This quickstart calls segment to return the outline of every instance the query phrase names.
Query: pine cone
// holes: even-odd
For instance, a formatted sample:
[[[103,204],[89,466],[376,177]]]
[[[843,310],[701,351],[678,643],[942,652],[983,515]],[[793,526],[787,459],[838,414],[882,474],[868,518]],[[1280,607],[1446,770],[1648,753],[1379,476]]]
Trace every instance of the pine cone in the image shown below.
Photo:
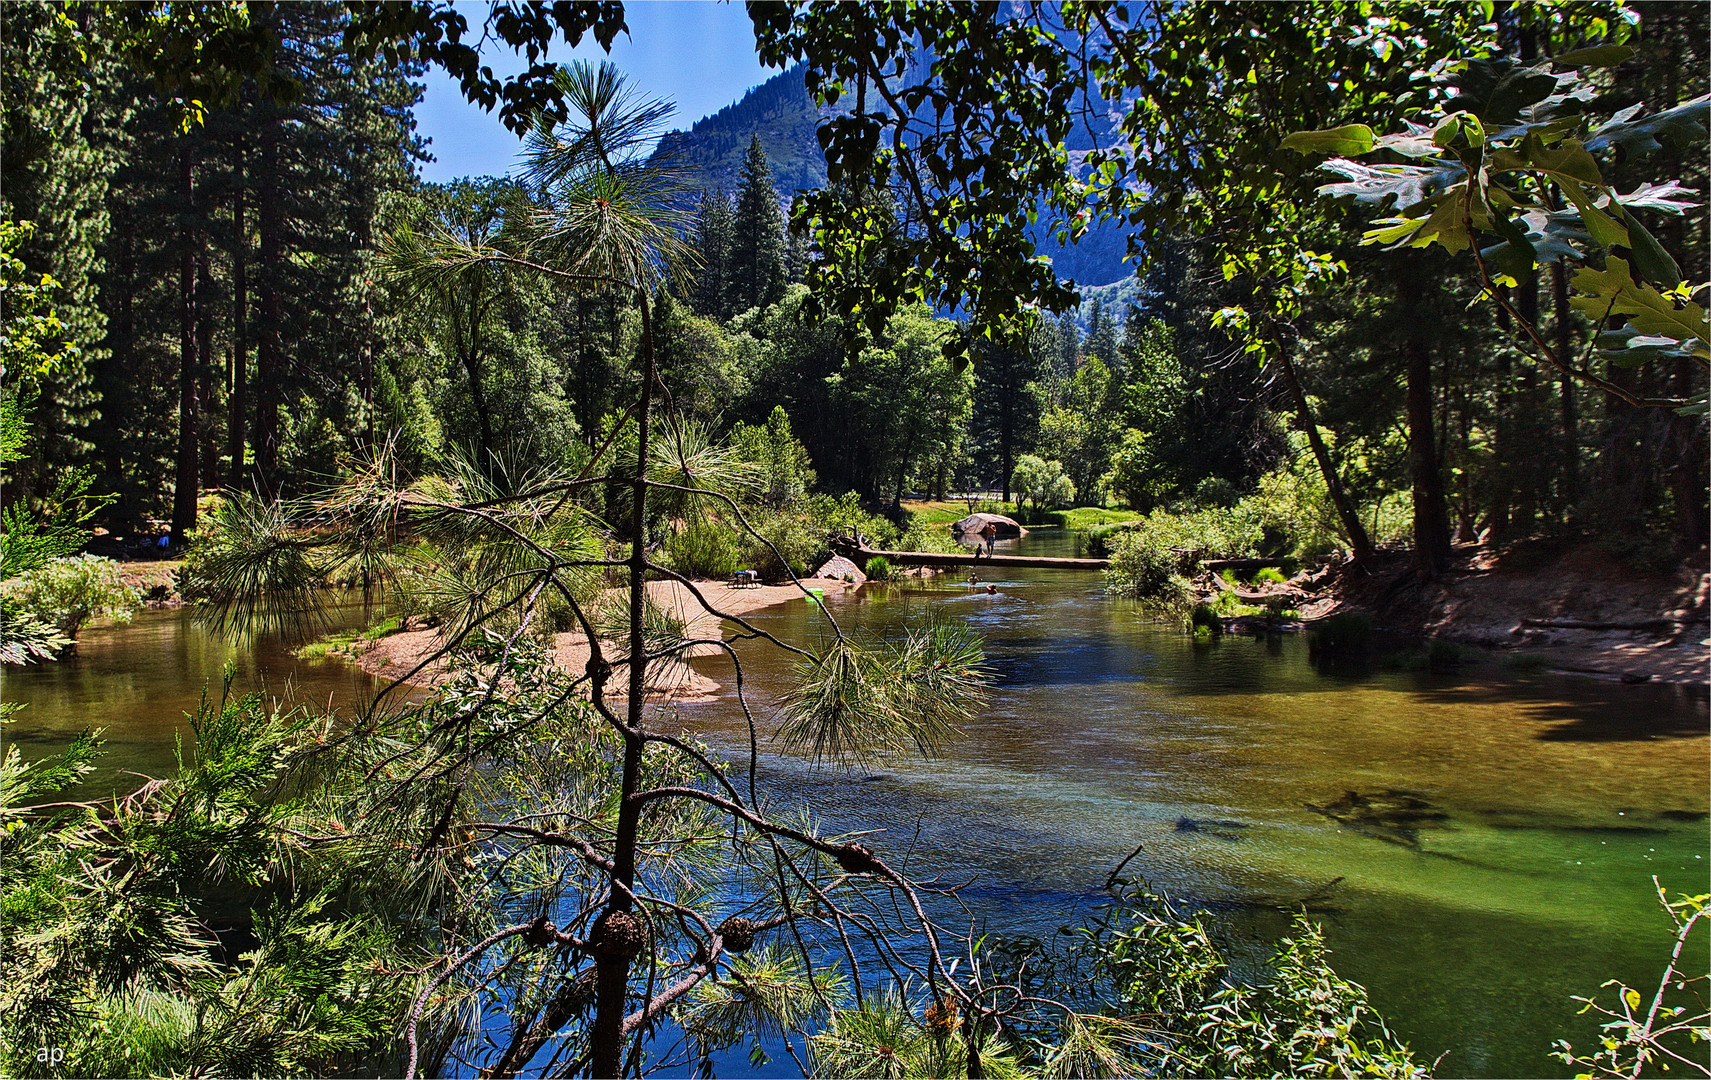
[[[589,940],[590,948],[598,956],[604,958],[628,960],[635,958],[642,950],[646,937],[645,925],[638,917],[628,912],[608,910],[594,923]]]
[[[756,932],[755,924],[750,920],[742,917],[732,916],[723,921],[717,928],[726,950],[736,954],[746,953],[753,945]]]

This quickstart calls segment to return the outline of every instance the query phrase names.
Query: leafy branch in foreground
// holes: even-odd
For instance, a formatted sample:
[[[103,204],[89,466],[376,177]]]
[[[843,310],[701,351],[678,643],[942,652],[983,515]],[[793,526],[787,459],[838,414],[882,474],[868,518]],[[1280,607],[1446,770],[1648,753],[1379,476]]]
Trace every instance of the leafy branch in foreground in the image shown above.
[[[1681,358],[1711,370],[1711,326],[1704,307],[1690,298],[1705,285],[1685,281],[1680,266],[1645,223],[1644,214],[1680,216],[1698,205],[1695,192],[1668,178],[1623,193],[1604,178],[1599,156],[1641,156],[1661,148],[1660,138],[1683,144],[1705,139],[1711,94],[1642,115],[1643,105],[1634,105],[1595,125],[1585,110],[1596,89],[1583,70],[1616,65],[1633,53],[1627,46],[1583,49],[1534,65],[1506,58],[1461,60],[1441,78],[1452,92],[1437,116],[1382,136],[1364,123],[1290,135],[1282,146],[1304,154],[1336,153],[1323,167],[1344,177],[1319,192],[1377,207],[1393,205],[1396,215],[1373,223],[1362,243],[1417,248],[1439,245],[1452,254],[1470,251],[1484,292],[1522,329],[1534,354],[1550,365],[1633,405],[1668,405],[1693,414],[1706,411],[1705,394],[1688,399],[1644,399],[1550,344],[1502,288],[1529,279],[1541,265],[1576,262],[1574,307],[1596,321],[1600,354],[1616,366],[1630,367],[1664,358]],[[1365,164],[1352,159],[1387,151],[1410,163]],[[1626,317],[1628,327],[1606,330],[1611,317]]]
[[[1584,1080],[1596,1077],[1640,1077],[1649,1064],[1665,1070],[1682,1065],[1697,1075],[1711,1076],[1704,1048],[1711,1044],[1711,1007],[1707,1006],[1706,989],[1711,983],[1711,974],[1688,974],[1682,970],[1683,955],[1695,931],[1705,921],[1711,895],[1680,895],[1672,901],[1654,875],[1653,882],[1659,902],[1675,927],[1673,947],[1658,986],[1648,1002],[1642,992],[1613,979],[1602,985],[1616,988],[1616,1009],[1601,1006],[1594,998],[1575,998],[1585,1004],[1580,1014],[1592,1013],[1605,1018],[1598,1048],[1589,1055],[1577,1054],[1568,1040],[1560,1041],[1551,1056],[1565,1064],[1586,1070],[1576,1074]],[[1682,1056],[1681,1049],[1699,1053],[1697,1058]],[[1703,939],[1697,956],[1703,961]]]

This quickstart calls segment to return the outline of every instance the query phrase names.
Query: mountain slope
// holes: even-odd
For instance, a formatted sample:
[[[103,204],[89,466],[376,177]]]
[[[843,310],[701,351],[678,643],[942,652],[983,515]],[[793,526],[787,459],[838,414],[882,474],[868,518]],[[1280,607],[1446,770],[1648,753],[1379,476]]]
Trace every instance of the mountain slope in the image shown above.
[[[679,162],[691,171],[693,187],[735,193],[737,177],[752,136],[758,133],[783,202],[799,189],[815,189],[825,185],[825,162],[815,134],[822,112],[805,89],[802,66],[797,65],[753,88],[740,100],[695,123],[689,131],[674,131],[661,138],[657,155]]]
[[[771,167],[781,202],[787,203],[796,190],[820,188],[826,182],[825,161],[815,132],[822,118],[845,111],[840,107],[822,111],[805,89],[803,67],[798,64],[749,91],[742,99],[695,123],[688,131],[674,131],[662,137],[657,154],[674,161],[689,171],[693,188],[735,193],[739,171],[752,136],[758,135]],[[1132,276],[1133,268],[1122,261],[1126,252],[1126,234],[1120,225],[1107,224],[1094,230],[1077,245],[1061,247],[1043,224],[1032,229],[1039,252],[1050,257],[1059,276],[1084,287],[1106,285]]]

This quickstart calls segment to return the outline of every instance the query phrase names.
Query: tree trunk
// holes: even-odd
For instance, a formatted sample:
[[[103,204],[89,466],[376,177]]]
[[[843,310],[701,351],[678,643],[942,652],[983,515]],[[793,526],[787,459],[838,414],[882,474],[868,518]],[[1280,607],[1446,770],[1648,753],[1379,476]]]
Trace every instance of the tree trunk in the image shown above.
[[[1564,438],[1563,497],[1566,518],[1571,514],[1579,496],[1579,438],[1576,397],[1574,379],[1566,373],[1559,373],[1561,420]],[[1563,262],[1559,261],[1552,268],[1553,304],[1557,354],[1565,362],[1572,362],[1574,331],[1567,270]]]
[[[213,309],[214,293],[207,236],[203,231],[198,240],[197,297],[196,311],[198,344],[197,393],[199,405],[200,480],[203,485],[213,488],[219,485],[219,453],[216,422],[217,412],[213,386],[215,313]]]
[[[180,239],[180,324],[179,423],[174,498],[171,526],[171,543],[182,545],[195,527],[199,484],[196,331],[196,294],[195,263],[197,232],[194,226],[193,169],[189,148],[180,151],[180,178],[185,220]]]
[[[606,913],[631,912],[641,806],[630,799],[636,793],[644,744],[642,738],[646,685],[646,656],[645,631],[647,469],[650,453],[651,401],[656,375],[649,299],[643,290],[637,290],[642,329],[642,395],[638,410],[638,445],[633,490],[629,566],[629,623],[627,724],[620,804],[613,849],[613,886]],[[607,953],[596,955],[596,1014],[590,1034],[590,1075],[604,1078],[621,1076],[624,1038],[623,1023],[630,958]]]
[[[283,242],[278,183],[279,152],[277,122],[269,122],[262,130],[262,168],[258,186],[258,205],[261,272],[260,290],[261,320],[259,331],[257,400],[251,444],[254,461],[253,486],[263,499],[272,499],[277,493],[280,390],[279,385],[283,359],[280,337],[282,320],[281,283],[283,268]]]
[[[241,136],[236,143],[234,169],[232,272],[233,290],[233,335],[232,358],[229,377],[228,422],[228,484],[235,488],[245,472],[246,425],[248,418],[247,388],[248,343],[247,336],[247,237],[245,221],[245,170],[244,143]]]
[[[453,344],[468,379],[471,401],[478,421],[479,455],[478,467],[483,476],[493,477],[496,461],[492,424],[483,384],[481,366],[481,321],[482,317],[481,284],[476,284],[469,299],[467,329],[462,324],[460,307],[455,301],[448,305],[451,313]]]
[[[1287,350],[1283,349],[1278,352],[1278,362],[1297,409],[1299,419],[1308,437],[1311,449],[1325,479],[1330,497],[1350,542],[1354,558],[1360,562],[1371,558],[1373,549],[1369,536],[1345,491],[1320,434],[1314,416]]]
[[[1408,328],[1405,346],[1407,356],[1406,403],[1409,431],[1409,453],[1413,500],[1414,560],[1417,571],[1428,577],[1435,577],[1447,568],[1451,554],[1451,537],[1444,490],[1436,449],[1431,382],[1432,356],[1428,335],[1432,324],[1421,316],[1421,277],[1424,270],[1413,260],[1403,270],[1399,296]]]

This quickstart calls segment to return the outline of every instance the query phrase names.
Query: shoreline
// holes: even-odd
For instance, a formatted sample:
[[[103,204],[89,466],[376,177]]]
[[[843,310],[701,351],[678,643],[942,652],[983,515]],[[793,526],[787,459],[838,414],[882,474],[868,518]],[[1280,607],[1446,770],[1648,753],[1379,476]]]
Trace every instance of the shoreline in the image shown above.
[[[651,601],[685,623],[689,639],[719,638],[727,616],[741,617],[785,603],[804,602],[802,588],[821,589],[828,593],[857,590],[859,584],[831,578],[804,578],[797,584],[736,586],[716,581],[696,581],[693,586],[720,615],[705,610],[690,588],[678,581],[653,581],[646,584]],[[435,652],[444,641],[437,627],[400,631],[377,639],[348,661],[376,678],[398,679]],[[686,662],[677,662],[650,665],[649,696],[662,695],[680,702],[711,701],[723,685],[694,671]],[[589,644],[580,630],[556,634],[552,654],[554,665],[573,672],[584,671],[590,654]],[[447,678],[447,666],[443,658],[406,681],[406,685],[431,688]],[[693,646],[684,654],[688,658],[718,654],[719,647],[710,643]],[[613,699],[625,696],[614,692]]]

